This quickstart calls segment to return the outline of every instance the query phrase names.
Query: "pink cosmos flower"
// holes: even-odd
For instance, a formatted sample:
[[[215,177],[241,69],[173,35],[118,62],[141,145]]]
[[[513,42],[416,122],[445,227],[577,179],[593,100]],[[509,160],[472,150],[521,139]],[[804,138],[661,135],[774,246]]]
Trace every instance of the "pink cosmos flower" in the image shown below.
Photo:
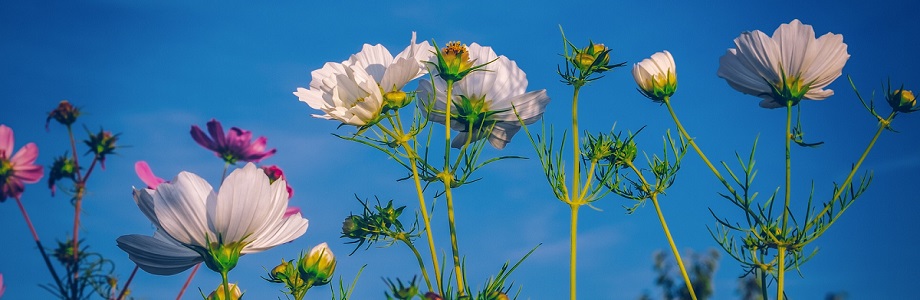
[[[267,139],[263,136],[252,141],[252,132],[235,127],[232,127],[225,136],[221,123],[214,119],[207,123],[208,131],[211,137],[209,137],[196,125],[192,125],[191,130],[191,134],[194,140],[200,145],[212,151],[226,162],[230,164],[234,164],[238,161],[251,162],[258,162],[276,153],[276,149],[265,151]]]
[[[13,155],[14,143],[14,134],[11,128],[4,125],[0,125],[0,202],[6,201],[6,197],[19,198],[23,192],[25,183],[34,183],[39,181],[43,175],[43,166],[34,164],[38,154],[38,147],[33,143],[28,143]]]
[[[158,185],[167,181],[161,178],[154,175],[151,169],[148,164],[144,161],[139,161],[135,163],[135,170],[138,177],[146,184],[148,189],[156,189]]]
[[[4,275],[0,274],[0,296],[1,298],[5,291],[5,285],[3,283],[3,276]]]
[[[293,197],[294,192],[283,172],[281,168],[276,165],[269,166],[262,166],[261,168],[269,178],[271,184],[276,180],[284,178],[286,183],[286,187],[288,194],[289,199]]]

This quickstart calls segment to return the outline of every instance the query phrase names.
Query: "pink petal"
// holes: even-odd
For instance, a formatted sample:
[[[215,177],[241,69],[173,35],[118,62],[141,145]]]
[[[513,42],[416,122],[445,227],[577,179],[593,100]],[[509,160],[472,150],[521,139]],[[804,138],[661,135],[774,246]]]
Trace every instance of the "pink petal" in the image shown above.
[[[33,143],[28,143],[17,152],[10,160],[14,165],[29,165],[33,164],[37,158],[38,154],[38,150],[37,146]]]
[[[299,214],[301,213],[301,209],[298,207],[291,206],[287,208],[284,213],[283,218],[286,218],[293,215]]]
[[[146,184],[148,188],[152,189],[156,189],[159,184],[166,182],[165,180],[154,175],[151,169],[148,164],[144,161],[139,161],[135,163],[135,171],[138,177]]]
[[[18,178],[24,182],[29,184],[38,182],[43,176],[43,166],[39,165],[23,165],[21,166],[14,166],[13,171],[15,177]]]
[[[13,151],[14,143],[14,135],[12,129],[4,125],[0,125],[0,158],[8,158]]]

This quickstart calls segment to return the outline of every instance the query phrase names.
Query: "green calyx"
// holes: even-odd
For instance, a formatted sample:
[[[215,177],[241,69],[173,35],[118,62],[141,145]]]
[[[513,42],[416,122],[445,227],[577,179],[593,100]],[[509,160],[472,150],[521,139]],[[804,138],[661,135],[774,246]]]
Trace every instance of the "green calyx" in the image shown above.
[[[488,103],[485,98],[485,96],[479,97],[468,97],[461,94],[459,102],[454,102],[454,104],[456,111],[451,114],[451,119],[452,119],[465,125],[464,128],[473,128],[474,131],[485,129],[490,127],[496,122],[490,119],[495,114],[503,112],[508,110],[498,111],[490,111]]]
[[[209,245],[207,249],[197,247],[196,251],[202,254],[205,263],[208,268],[219,273],[227,273],[237,265],[242,249],[248,244],[243,242],[232,242],[227,244],[223,244],[219,241],[217,242],[212,242],[208,241]]]

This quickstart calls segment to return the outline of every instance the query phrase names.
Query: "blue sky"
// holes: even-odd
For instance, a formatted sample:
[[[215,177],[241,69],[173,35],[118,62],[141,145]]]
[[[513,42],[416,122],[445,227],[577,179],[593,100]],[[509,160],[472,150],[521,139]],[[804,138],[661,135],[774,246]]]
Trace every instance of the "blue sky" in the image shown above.
[[[441,2],[409,1],[362,3],[343,1],[277,3],[271,6],[211,1],[96,1],[81,2],[5,1],[0,7],[0,122],[15,129],[17,148],[32,140],[40,147],[39,163],[46,165],[67,149],[63,127],[52,125],[49,133],[43,127],[46,114],[65,98],[87,111],[80,123],[121,133],[121,149],[90,182],[81,235],[91,247],[116,263],[119,276],[124,281],[133,265],[113,241],[120,235],[151,232],[151,227],[130,198],[130,188],[142,184],[133,173],[133,162],[146,159],[160,177],[170,178],[184,169],[217,183],[223,163],[195,143],[188,134],[191,124],[202,126],[211,118],[264,135],[279,153],[263,162],[283,167],[297,194],[290,204],[300,206],[311,223],[306,235],[290,244],[244,258],[231,275],[251,296],[276,297],[278,286],[260,280],[264,270],[325,240],[340,257],[337,272],[348,280],[366,263],[354,299],[379,299],[385,289],[382,276],[408,278],[417,273],[411,255],[404,247],[363,250],[347,257],[352,248],[338,238],[342,218],[361,209],[353,197],[389,199],[416,208],[411,182],[394,182],[405,173],[374,150],[333,137],[330,133],[349,134],[353,129],[309,116],[315,112],[290,93],[310,83],[310,72],[328,61],[343,61],[367,44],[382,44],[395,53],[405,47],[413,30],[423,40],[476,42],[512,59],[528,74],[529,90],[546,89],[552,100],[543,121],[563,129],[569,123],[571,91],[555,74],[562,50],[558,27],[576,44],[603,43],[612,48],[613,60],[634,63],[660,50],[670,50],[677,63],[679,87],[672,101],[683,122],[711,159],[732,161],[735,150],[744,154],[759,134],[757,187],[764,196],[782,184],[783,111],[758,108],[759,99],[736,92],[715,75],[719,58],[741,32],[755,29],[771,34],[776,27],[797,18],[819,33],[842,33],[851,57],[844,70],[867,96],[887,79],[913,90],[920,84],[915,71],[920,64],[913,41],[919,25],[905,13],[919,10],[920,3],[902,1],[779,3],[720,1],[704,5],[639,1],[566,4],[559,1],[533,1],[525,5],[500,1]],[[875,174],[870,190],[815,244],[820,254],[787,279],[787,292],[795,299],[816,299],[831,291],[846,291],[854,299],[893,299],[916,295],[912,285],[920,270],[904,266],[920,244],[915,236],[920,220],[913,215],[920,207],[913,185],[920,170],[920,117],[904,114],[893,123],[902,133],[884,133],[863,166]],[[568,208],[553,197],[535,159],[499,162],[480,171],[484,180],[456,191],[460,248],[467,257],[470,282],[479,285],[507,260],[515,260],[535,245],[543,244],[512,277],[526,299],[563,299],[567,294]],[[650,204],[632,215],[624,215],[625,199],[609,196],[595,204],[604,211],[581,210],[578,294],[585,299],[632,299],[653,288],[652,253],[668,247]],[[874,132],[875,120],[864,111],[843,76],[828,87],[837,93],[828,100],[803,102],[803,120],[808,139],[826,142],[820,149],[794,149],[794,197],[803,200],[812,181],[819,195],[827,196],[834,181],[842,181]],[[581,94],[581,128],[592,132],[647,127],[637,142],[650,154],[660,148],[660,136],[673,127],[665,109],[638,94],[628,68],[623,68],[588,86]],[[662,206],[679,247],[684,253],[718,247],[705,228],[714,224],[708,207],[728,217],[741,217],[716,195],[722,188],[697,157],[691,152]],[[11,200],[0,208],[0,234],[5,240],[0,262],[9,300],[45,293],[36,285],[50,281],[18,210]],[[23,200],[46,246],[70,235],[74,211],[64,195],[51,198],[44,182],[28,186]],[[132,295],[142,299],[173,298],[188,274],[165,277],[141,273],[135,278]],[[716,299],[734,299],[740,267],[723,255],[716,279]],[[487,150],[487,154],[535,156],[530,144],[519,135],[503,151]],[[196,286],[210,292],[220,278],[203,268],[185,298],[197,298]],[[440,209],[434,230],[440,248],[448,252],[446,217]],[[310,298],[328,298],[326,287],[311,290]]]

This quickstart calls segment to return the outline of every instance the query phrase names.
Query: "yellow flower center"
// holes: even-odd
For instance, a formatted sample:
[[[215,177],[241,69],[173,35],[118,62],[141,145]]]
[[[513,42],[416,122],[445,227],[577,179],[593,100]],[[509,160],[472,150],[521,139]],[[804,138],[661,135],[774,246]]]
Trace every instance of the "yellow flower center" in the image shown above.
[[[912,91],[908,90],[900,90],[901,94],[901,102],[904,103],[909,104],[909,106],[914,106],[916,103],[916,99]]]

